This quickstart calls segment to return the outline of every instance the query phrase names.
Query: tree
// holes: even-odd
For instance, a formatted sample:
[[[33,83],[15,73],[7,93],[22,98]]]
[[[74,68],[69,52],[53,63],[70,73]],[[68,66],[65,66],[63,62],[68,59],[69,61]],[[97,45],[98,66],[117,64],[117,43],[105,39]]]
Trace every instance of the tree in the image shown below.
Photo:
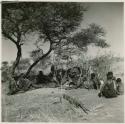
[[[82,50],[75,45],[72,44],[72,42],[67,45],[63,44],[62,43],[61,48],[56,48],[54,51],[55,56],[56,60],[55,58],[56,61],[55,64],[58,63],[58,65],[61,64],[66,66],[67,67],[72,67],[72,64],[74,64],[73,61],[73,56],[80,56],[78,55],[82,54],[83,50]]]
[[[30,56],[34,62],[35,61],[42,55],[43,55],[43,50],[41,49],[36,49],[30,52]]]
[[[41,60],[43,61],[39,61],[39,63],[35,66],[34,70],[35,70],[39,71],[37,70],[43,69],[43,70],[47,68],[47,66],[52,64],[51,55],[50,55],[46,56],[46,57]],[[34,63],[38,58],[39,60],[39,57],[43,55],[43,50],[41,49],[36,49],[30,52],[30,57],[33,61]]]
[[[61,42],[60,47],[61,45],[60,49],[59,47],[55,50],[55,54],[57,54],[57,57],[60,57],[60,61],[63,56],[65,57],[66,56],[71,59],[72,59],[73,54],[74,55],[80,56],[85,52],[87,52],[87,46],[90,44],[95,44],[96,46],[104,48],[110,46],[105,42],[104,35],[105,37],[105,32],[103,28],[99,25],[93,23],[91,24],[86,28],[82,29],[80,32],[76,32],[72,37],[68,37],[67,40],[68,40],[68,44],[67,45],[67,41],[63,42]],[[69,62],[71,62],[70,60]]]
[[[23,58],[25,59],[21,59],[19,63],[17,69],[16,67],[15,73],[17,70],[17,73],[23,73],[27,70],[30,65],[30,59],[28,58]]]
[[[100,56],[88,61],[95,71],[95,72],[99,74],[99,78],[100,76],[104,81],[106,78],[106,76],[105,76],[108,72],[112,70],[112,66],[113,60],[114,57],[113,57],[112,53],[107,54],[105,53],[104,55]]]
[[[33,63],[29,68],[26,73],[26,77],[28,75],[34,66],[42,60],[48,55],[50,54],[52,50],[54,50],[56,46],[59,47],[59,44],[63,41],[61,40],[67,39],[68,35],[78,27],[81,21],[83,16],[83,12],[86,11],[79,3],[45,3],[38,6],[37,4],[35,8],[39,8],[33,11],[35,11],[33,17],[34,24],[36,28],[36,30],[40,32],[40,40],[44,39],[44,42],[49,42],[49,48],[48,52],[43,55],[40,57],[35,61]]]
[[[33,28],[32,27],[32,8],[31,6],[33,3],[29,6],[29,3],[25,2],[26,3],[20,2],[16,3],[14,2],[10,3],[4,2],[2,4],[2,33],[4,37],[5,38],[6,38],[15,45],[17,49],[17,53],[15,62],[13,64],[12,74],[16,73],[15,72],[15,70],[19,63],[20,59],[22,55],[22,46],[26,40],[26,35],[30,32],[31,32]]]
[[[95,43],[97,46],[101,46],[105,47],[106,45],[105,40],[101,38],[104,34],[103,28],[94,24],[88,25],[90,26],[86,29],[81,30],[83,31],[77,33],[72,37],[70,37],[70,33],[76,30],[80,24],[83,18],[83,15],[86,10],[86,9],[82,3],[69,3],[71,2],[65,3],[66,2],[61,3],[39,2],[20,2],[16,3],[3,3],[2,8],[2,33],[5,38],[7,38],[16,45],[18,52],[17,50],[17,55],[15,63],[13,65],[13,70],[12,72],[14,75],[15,69],[18,65],[22,54],[22,50],[21,47],[24,43],[26,41],[26,37],[28,33],[32,32],[36,32],[39,36],[38,41],[43,43],[48,42],[48,51],[47,53],[43,53],[37,57],[28,69],[25,75],[25,77],[27,77],[34,66],[35,66],[47,56],[54,50],[57,48],[61,49],[61,45],[62,43],[64,47],[68,44],[72,43],[80,48],[86,47],[87,45],[91,43]],[[39,52],[37,50],[32,53],[33,55],[34,53],[35,52]],[[42,51],[42,49],[39,50]]]
[[[60,42],[62,38],[66,37],[67,34],[72,31],[79,25],[80,21],[82,18],[82,13],[84,10],[82,11],[80,4],[74,3],[57,3],[37,2],[21,2],[15,3],[17,2],[9,3],[3,2],[2,5],[2,33],[4,37],[8,39],[15,44],[15,45],[17,49],[17,54],[15,62],[13,65],[12,74],[14,74],[15,70],[19,63],[22,53],[22,45],[23,45],[26,38],[27,33],[36,31],[40,33],[42,39],[46,39],[46,41],[50,42],[50,48],[48,52],[33,63],[28,70],[26,74],[27,75],[28,75],[31,69],[41,60],[45,57],[52,51],[52,47],[54,43],[56,44],[59,40]]]

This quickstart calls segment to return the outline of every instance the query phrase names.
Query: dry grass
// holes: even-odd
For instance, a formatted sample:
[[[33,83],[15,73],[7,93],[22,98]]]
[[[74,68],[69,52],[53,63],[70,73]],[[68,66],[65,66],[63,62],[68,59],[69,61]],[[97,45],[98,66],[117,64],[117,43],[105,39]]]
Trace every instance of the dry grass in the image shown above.
[[[3,107],[2,114],[2,121],[9,122],[123,122],[123,96],[120,96],[116,98],[110,99],[100,98],[96,95],[98,91],[92,90],[90,91],[83,89],[65,90],[67,91],[63,90],[62,93],[59,89],[51,88],[42,88],[44,89],[39,89],[20,94],[19,94],[13,96],[9,96],[3,97],[2,104],[2,109]],[[67,94],[69,95],[80,100],[90,111],[87,116],[80,108],[77,108],[69,103],[69,102],[63,99],[60,103],[60,98],[62,94],[63,93]]]

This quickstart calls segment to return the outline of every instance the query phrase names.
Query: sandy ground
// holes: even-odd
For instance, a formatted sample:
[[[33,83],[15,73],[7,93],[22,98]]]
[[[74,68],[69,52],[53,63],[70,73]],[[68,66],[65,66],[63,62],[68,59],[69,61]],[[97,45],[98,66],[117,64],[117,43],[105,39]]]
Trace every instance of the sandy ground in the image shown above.
[[[2,121],[7,122],[78,122],[93,123],[91,122],[98,123],[123,123],[124,121],[124,95],[118,96],[117,98],[107,99],[103,97],[99,98],[97,95],[99,91],[93,90],[89,91],[85,89],[62,90],[61,90],[57,88],[44,88],[38,89],[15,95],[9,96],[5,95],[7,91],[6,92],[6,87],[8,87],[4,85],[6,84],[2,85]],[[67,94],[81,101],[90,111],[87,116],[82,110],[82,109],[74,107],[74,106],[64,99],[60,100],[61,97],[63,93]],[[124,75],[124,71],[123,69],[124,65],[123,62],[117,62],[112,65],[112,69],[114,73],[115,76],[123,79]]]
[[[122,122],[123,124],[124,118],[124,97],[123,95],[119,96],[116,98],[109,99],[103,98],[99,98],[97,95],[98,91],[94,90],[89,91],[85,89],[62,90],[61,90],[57,88],[42,88],[40,89],[34,90],[23,93],[17,94],[18,95],[7,96],[3,94],[2,101],[2,121],[7,122],[86,122],[105,123],[105,122],[112,123],[117,123]],[[80,100],[90,111],[87,116],[80,108],[77,108],[72,105],[67,101],[63,98],[61,102],[60,99],[63,93],[67,94],[75,98]]]

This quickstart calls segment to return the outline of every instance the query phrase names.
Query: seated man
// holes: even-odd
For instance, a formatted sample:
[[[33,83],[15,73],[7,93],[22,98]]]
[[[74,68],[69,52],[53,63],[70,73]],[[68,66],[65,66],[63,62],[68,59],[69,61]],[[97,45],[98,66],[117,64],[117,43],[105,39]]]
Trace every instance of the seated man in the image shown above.
[[[122,95],[124,92],[124,87],[122,83],[121,78],[117,78],[116,83],[116,87],[117,93],[118,95]]]
[[[39,71],[39,73],[36,78],[36,84],[46,84],[48,82],[49,78],[45,75],[44,76],[43,71]]]
[[[76,67],[72,67],[74,68],[70,69],[68,73],[69,73],[68,76],[68,77],[70,80],[69,87],[76,88],[77,88],[78,85],[81,85],[79,84],[77,84],[80,78],[80,70]],[[80,82],[79,81],[79,83],[80,83]]]
[[[98,95],[99,97],[103,96],[107,98],[110,98],[117,97],[116,84],[113,76],[113,72],[108,72],[107,75],[107,79],[103,86],[101,87],[100,92]]]

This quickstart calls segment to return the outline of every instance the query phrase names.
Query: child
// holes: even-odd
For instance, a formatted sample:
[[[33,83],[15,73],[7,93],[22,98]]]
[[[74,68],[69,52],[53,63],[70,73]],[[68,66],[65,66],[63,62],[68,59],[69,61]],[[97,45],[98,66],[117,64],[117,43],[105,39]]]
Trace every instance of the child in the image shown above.
[[[122,83],[121,78],[117,78],[116,83],[116,87],[117,93],[118,95],[122,95],[124,91],[124,87]]]

